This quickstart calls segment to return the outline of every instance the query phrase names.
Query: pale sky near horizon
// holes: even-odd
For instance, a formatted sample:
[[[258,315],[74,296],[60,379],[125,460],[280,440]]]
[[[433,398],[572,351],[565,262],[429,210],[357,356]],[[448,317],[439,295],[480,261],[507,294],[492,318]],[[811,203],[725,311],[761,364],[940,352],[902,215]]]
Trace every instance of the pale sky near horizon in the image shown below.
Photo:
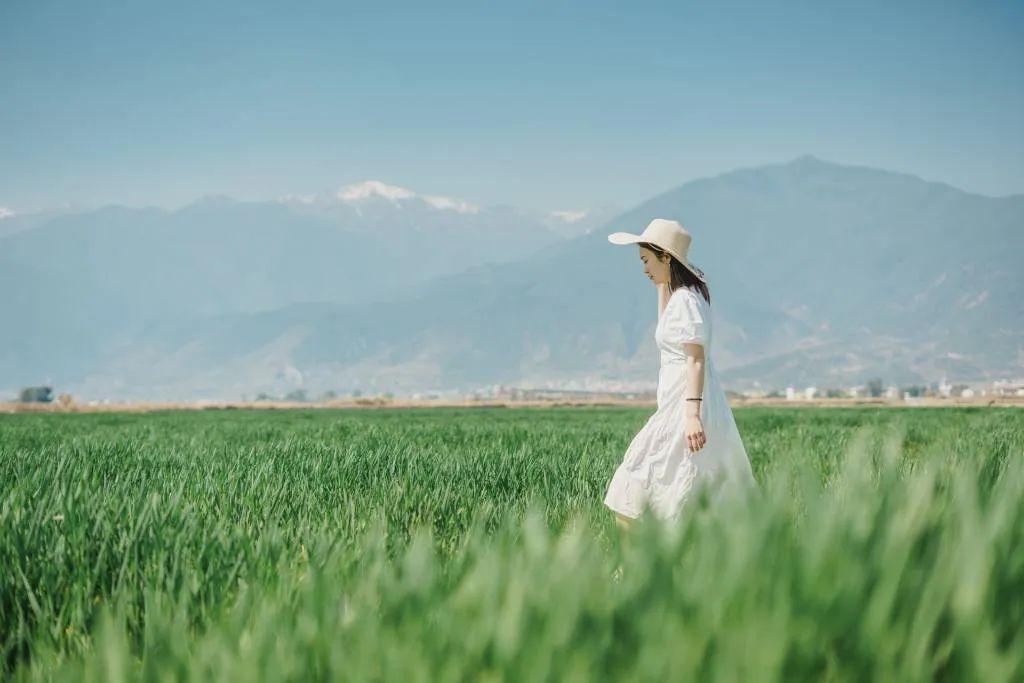
[[[630,206],[694,178],[810,154],[832,162],[888,168],[991,196],[1024,193],[1024,2],[707,3],[453,3],[69,2],[0,0],[0,210],[18,213],[63,205],[125,204],[176,207],[212,193],[253,200],[324,191],[369,179],[482,204],[509,204],[543,210],[573,210],[601,205]]]

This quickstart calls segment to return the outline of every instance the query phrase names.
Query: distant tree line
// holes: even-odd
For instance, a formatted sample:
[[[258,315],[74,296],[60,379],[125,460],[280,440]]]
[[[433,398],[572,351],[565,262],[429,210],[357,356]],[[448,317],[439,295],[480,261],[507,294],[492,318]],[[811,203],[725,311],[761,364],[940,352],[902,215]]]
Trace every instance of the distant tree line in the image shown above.
[[[19,401],[23,403],[50,403],[53,399],[53,391],[51,387],[47,386],[37,386],[35,387],[27,387],[22,389],[19,394]]]
[[[331,390],[325,392],[315,399],[309,396],[308,392],[304,389],[294,389],[279,397],[263,392],[256,395],[255,400],[259,402],[272,401],[303,402],[318,401],[323,402],[335,400],[342,396],[338,392]],[[360,398],[363,394],[362,390],[356,389],[347,395],[353,398]],[[389,392],[385,397],[390,397],[392,396]]]

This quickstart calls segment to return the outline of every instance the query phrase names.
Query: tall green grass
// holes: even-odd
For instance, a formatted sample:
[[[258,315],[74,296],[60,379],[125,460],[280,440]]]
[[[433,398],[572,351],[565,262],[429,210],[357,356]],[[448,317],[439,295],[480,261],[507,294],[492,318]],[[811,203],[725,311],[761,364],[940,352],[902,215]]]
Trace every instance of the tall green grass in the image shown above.
[[[711,681],[1024,680],[1024,412],[986,409],[736,410],[762,495],[745,502],[698,509],[674,527],[646,517],[623,539],[601,503],[606,481],[649,411],[625,409],[492,410],[371,412],[217,412],[140,415],[28,415],[0,417],[0,640],[5,675],[18,679],[119,680],[706,680]]]

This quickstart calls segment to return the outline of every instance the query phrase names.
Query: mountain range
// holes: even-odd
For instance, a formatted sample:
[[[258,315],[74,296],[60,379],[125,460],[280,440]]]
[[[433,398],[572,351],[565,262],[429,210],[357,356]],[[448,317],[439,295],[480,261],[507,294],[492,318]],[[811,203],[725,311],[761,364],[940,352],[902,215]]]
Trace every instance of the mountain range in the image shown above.
[[[83,397],[143,399],[237,398],[301,388],[309,392],[468,390],[493,384],[595,386],[651,385],[656,377],[656,297],[633,248],[614,247],[605,238],[613,230],[639,231],[654,217],[679,218],[695,236],[690,256],[709,277],[714,315],[713,361],[728,388],[855,385],[875,376],[897,384],[988,379],[1024,375],[1024,284],[1019,263],[1024,252],[1024,196],[984,197],[905,174],[833,163],[806,156],[784,163],[743,169],[683,184],[626,211],[537,213],[509,207],[483,207],[370,181],[332,193],[257,203],[210,197],[176,211],[114,207],[60,215],[0,234],[0,355],[0,392],[42,382]]]

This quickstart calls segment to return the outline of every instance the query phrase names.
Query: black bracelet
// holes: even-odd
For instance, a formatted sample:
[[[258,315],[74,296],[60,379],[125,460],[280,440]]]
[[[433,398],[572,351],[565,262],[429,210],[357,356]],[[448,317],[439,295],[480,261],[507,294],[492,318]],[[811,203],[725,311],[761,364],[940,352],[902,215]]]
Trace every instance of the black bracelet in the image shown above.
[[[701,398],[686,398],[687,401],[700,401],[703,399]]]

